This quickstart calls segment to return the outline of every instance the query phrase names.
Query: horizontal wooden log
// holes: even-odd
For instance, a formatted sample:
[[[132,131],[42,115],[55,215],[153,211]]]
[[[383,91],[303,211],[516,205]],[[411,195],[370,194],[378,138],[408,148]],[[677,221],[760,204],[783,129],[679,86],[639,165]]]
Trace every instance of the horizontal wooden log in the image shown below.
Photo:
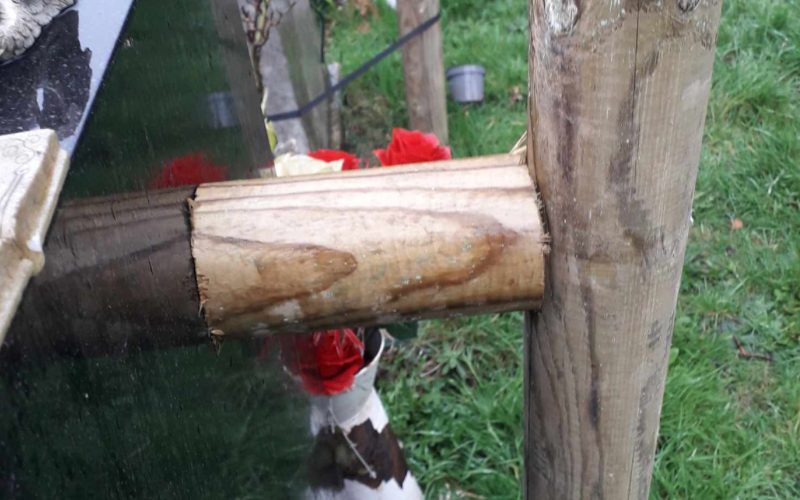
[[[535,308],[543,292],[543,255],[545,247],[532,181],[519,156],[498,156],[326,175],[208,184],[176,190],[104,197],[68,203],[57,211],[45,248],[45,269],[29,284],[0,355],[18,357],[35,350],[80,355],[118,354],[132,348],[154,348],[194,344],[207,339],[209,330],[240,335],[311,331],[330,327],[370,325],[450,315]]]
[[[501,311],[537,307],[544,288],[543,257],[547,243],[539,219],[534,183],[518,155],[504,155],[299,178],[233,182],[199,186],[191,206],[193,231],[192,244],[201,301],[208,325],[219,334],[264,334],[310,331],[346,325],[370,325],[464,313]]]

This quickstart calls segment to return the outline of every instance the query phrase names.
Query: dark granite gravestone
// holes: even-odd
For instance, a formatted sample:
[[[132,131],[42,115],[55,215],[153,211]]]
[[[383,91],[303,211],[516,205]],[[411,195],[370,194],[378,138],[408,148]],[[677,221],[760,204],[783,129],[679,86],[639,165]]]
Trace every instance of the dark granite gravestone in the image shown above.
[[[154,350],[135,344],[118,343],[112,352],[102,353],[103,338],[93,338],[94,344],[57,351],[58,331],[46,341],[35,338],[17,320],[10,328],[0,354],[0,498],[291,498],[303,489],[301,463],[309,447],[305,399],[296,394],[268,344],[227,341],[217,351],[202,337],[194,346]],[[223,0],[78,0],[76,6],[64,12],[43,30],[35,45],[25,55],[0,67],[0,134],[53,127],[72,160],[61,203],[88,196],[109,195],[144,190],[167,163],[200,154],[215,164],[227,167],[230,178],[243,178],[270,160],[263,122],[242,62],[231,58],[248,57],[243,35],[238,46],[228,3]],[[59,310],[59,299],[34,305],[42,310]],[[189,328],[176,320],[175,330]]]

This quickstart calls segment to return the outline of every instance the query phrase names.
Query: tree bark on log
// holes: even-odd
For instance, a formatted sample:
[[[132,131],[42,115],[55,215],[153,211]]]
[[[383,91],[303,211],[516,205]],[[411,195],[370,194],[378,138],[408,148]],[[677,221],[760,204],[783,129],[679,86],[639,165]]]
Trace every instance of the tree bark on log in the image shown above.
[[[546,263],[546,289],[542,310],[526,317],[526,448],[525,498],[587,498],[630,499],[648,496],[678,290],[688,232],[721,5],[719,0],[621,1],[530,0],[531,36],[529,68],[531,81],[528,163],[541,191],[552,248]]]
[[[519,155],[494,156],[307,177],[200,185],[192,204],[193,250],[201,299],[209,326],[220,334],[265,334],[321,330],[344,326],[365,326],[466,313],[502,311],[536,307],[543,290],[543,263],[546,241],[537,215],[538,205],[532,180]]]

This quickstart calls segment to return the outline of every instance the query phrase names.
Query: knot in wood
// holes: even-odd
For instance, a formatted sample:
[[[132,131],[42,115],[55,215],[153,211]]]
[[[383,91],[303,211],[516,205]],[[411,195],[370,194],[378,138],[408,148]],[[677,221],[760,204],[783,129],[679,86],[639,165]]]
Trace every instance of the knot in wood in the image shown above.
[[[678,0],[678,6],[681,11],[685,13],[691,12],[693,10],[698,6],[700,0]]]
[[[575,0],[545,0],[545,14],[548,26],[556,36],[561,36],[569,34],[572,30],[576,23],[578,18],[578,7]]]

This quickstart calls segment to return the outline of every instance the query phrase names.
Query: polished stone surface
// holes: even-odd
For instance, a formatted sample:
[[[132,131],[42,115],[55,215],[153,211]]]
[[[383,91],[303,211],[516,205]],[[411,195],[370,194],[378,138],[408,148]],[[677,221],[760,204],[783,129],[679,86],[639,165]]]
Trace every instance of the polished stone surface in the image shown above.
[[[303,461],[310,447],[306,398],[297,393],[277,359],[277,346],[266,342],[226,340],[224,348],[214,349],[208,337],[192,336],[197,345],[158,349],[126,340],[114,346],[107,340],[124,329],[112,321],[103,323],[106,330],[70,346],[58,327],[39,328],[15,319],[0,350],[0,499],[51,498],[82,500],[92,498],[297,498],[304,489]],[[210,163],[226,168],[230,178],[242,178],[264,163],[267,139],[257,101],[251,104],[255,79],[246,71],[249,61],[234,2],[227,0],[135,0],[103,0],[78,0],[77,5],[52,22],[27,54],[0,69],[0,134],[52,126],[58,133],[61,145],[73,153],[60,203],[87,204],[83,198],[106,195],[117,197],[117,202],[106,201],[116,222],[116,208],[130,192],[156,188],[160,172],[172,166]],[[44,315],[54,312],[81,320],[93,314],[82,297],[93,293],[92,273],[81,267],[70,300],[46,299],[26,291],[24,298]],[[122,279],[141,254],[131,250],[130,255],[97,255],[113,263]],[[138,303],[128,298],[123,279],[113,306],[121,316],[136,314]],[[75,225],[85,224],[88,233],[104,224],[102,217],[87,212]],[[178,316],[170,317],[176,337],[187,338],[192,330]],[[142,241],[146,247],[148,231],[159,231],[144,225]],[[99,248],[88,236],[85,247]],[[139,223],[134,211],[131,224]]]
[[[159,171],[175,161],[200,156],[227,169],[229,178],[248,177],[271,160],[266,137],[244,35],[235,3],[225,1],[161,0],[79,0],[45,27],[34,46],[17,59],[0,66],[0,135],[44,128],[55,129],[62,147],[73,157],[73,165],[64,190],[64,199],[145,190]]]

